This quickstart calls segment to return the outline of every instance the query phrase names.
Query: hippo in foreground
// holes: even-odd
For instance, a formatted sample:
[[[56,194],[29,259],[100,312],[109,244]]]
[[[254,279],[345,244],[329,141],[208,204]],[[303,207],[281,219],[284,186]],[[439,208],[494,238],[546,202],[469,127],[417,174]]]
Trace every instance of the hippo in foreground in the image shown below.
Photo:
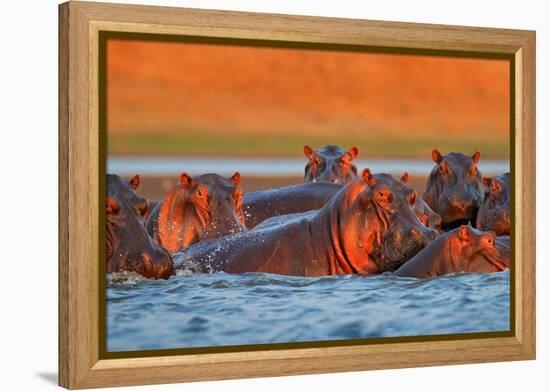
[[[357,178],[357,169],[352,162],[357,156],[359,152],[358,148],[354,146],[347,151],[337,146],[332,145],[328,145],[316,151],[311,146],[307,145],[304,148],[304,155],[308,158],[308,162],[305,167],[304,182],[328,182],[338,184],[345,184]]]
[[[242,191],[239,185],[240,181],[240,175],[237,171],[232,177],[228,179],[216,174],[207,174],[191,178],[187,173],[181,174],[179,183],[156,206],[145,223],[146,230],[154,239],[172,254],[197,242],[240,232],[245,230],[244,219],[242,208]]]
[[[489,273],[507,270],[510,266],[509,255],[509,247],[504,243],[498,241],[494,232],[482,232],[470,226],[463,225],[441,235],[394,272],[395,276],[423,278],[439,276],[451,273],[464,272],[484,272]]]
[[[432,159],[436,164],[429,176],[423,198],[430,208],[441,216],[443,229],[448,230],[464,224],[475,224],[477,213],[484,199],[485,191],[482,176],[477,167],[481,154],[477,152],[470,157],[460,153],[450,153],[444,156],[435,148],[432,152]]]
[[[316,276],[346,274],[370,275],[395,270],[437,236],[435,230],[425,227],[415,215],[409,202],[397,192],[393,191],[389,182],[394,179],[389,176],[381,178],[372,176],[369,170],[364,170],[362,178],[349,183],[344,187],[319,211],[306,214],[287,223],[249,231],[228,237],[199,243],[173,255],[176,265],[201,272],[213,272],[222,271],[231,273],[259,272],[303,276]]]
[[[305,183],[266,190],[262,190],[245,194],[243,198],[243,211],[247,228],[252,228],[263,221],[273,217],[316,210],[322,208],[343,186],[339,184],[335,184],[327,182],[309,182]]]
[[[123,199],[117,199],[108,195],[105,202],[106,212],[106,269],[107,273],[124,271],[137,273],[147,278],[162,279],[167,279],[175,273],[173,262],[167,251],[152,240],[138,220],[129,204]]]
[[[478,212],[476,225],[477,229],[494,231],[498,235],[510,235],[510,174],[506,173],[502,175],[488,180],[488,190],[484,201]]]
[[[107,174],[106,179],[106,185],[107,195],[115,198],[124,200],[134,212],[136,216],[145,217],[149,210],[149,204],[147,200],[136,193],[136,191],[140,184],[140,176],[136,175],[128,182],[125,181],[117,175],[113,174]]]

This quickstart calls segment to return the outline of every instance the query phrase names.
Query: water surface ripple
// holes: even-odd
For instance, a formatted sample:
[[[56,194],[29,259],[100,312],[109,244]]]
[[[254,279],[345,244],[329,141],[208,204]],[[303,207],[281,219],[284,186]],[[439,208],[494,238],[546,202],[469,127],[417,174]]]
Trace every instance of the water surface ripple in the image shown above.
[[[458,274],[423,280],[386,275],[370,277],[352,275],[311,278],[254,273],[239,275],[222,273],[189,275],[181,273],[167,281],[150,281],[126,275],[110,276],[107,291],[107,351],[118,351],[293,342],[398,336],[409,336],[510,330],[510,272],[491,274]]]

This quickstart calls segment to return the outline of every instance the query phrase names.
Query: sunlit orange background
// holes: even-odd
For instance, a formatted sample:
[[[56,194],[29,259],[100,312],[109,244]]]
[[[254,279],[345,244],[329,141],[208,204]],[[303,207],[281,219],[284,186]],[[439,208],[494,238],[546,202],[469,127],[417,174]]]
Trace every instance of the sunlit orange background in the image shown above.
[[[489,157],[508,157],[509,129],[509,62],[501,60],[342,52],[165,42],[109,40],[107,77],[109,154],[184,154],[291,155],[307,141],[316,148],[326,143],[360,144],[370,156],[427,156],[433,147],[473,150],[480,149]]]

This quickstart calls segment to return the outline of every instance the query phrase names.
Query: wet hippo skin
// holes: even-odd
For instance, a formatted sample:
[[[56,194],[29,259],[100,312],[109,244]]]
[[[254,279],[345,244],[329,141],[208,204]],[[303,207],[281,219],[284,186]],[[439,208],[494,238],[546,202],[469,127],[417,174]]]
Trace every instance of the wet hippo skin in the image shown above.
[[[125,199],[107,196],[105,201],[106,221],[106,273],[117,272],[134,272],[148,278],[166,279],[174,274],[174,266],[172,260],[167,251],[151,239]]]
[[[343,186],[326,182],[308,182],[308,183],[286,186],[278,188],[253,192],[245,194],[243,198],[243,211],[247,228],[252,228],[263,221],[272,217],[305,212],[322,208]]]
[[[397,270],[394,274],[397,276],[422,278],[440,276],[446,274],[460,272],[494,272],[506,270],[510,267],[509,254],[509,246],[504,242],[499,242],[494,232],[486,232],[480,231],[470,226],[463,225],[441,235]]]
[[[487,179],[487,190],[484,202],[479,210],[476,223],[476,228],[483,230],[489,230],[493,231],[498,235],[510,235],[510,174],[506,173],[497,177],[491,179]]]
[[[140,176],[136,175],[128,182],[125,181],[117,175],[113,174],[107,174],[106,179],[106,183],[107,195],[108,195],[117,199],[124,199],[126,202],[138,217],[143,217],[149,212],[149,205],[147,200],[136,193],[136,191],[140,184]]]
[[[442,229],[448,230],[466,223],[475,224],[478,211],[484,199],[485,191],[482,176],[477,167],[481,155],[478,151],[471,156],[453,152],[444,156],[435,148],[432,152],[432,160],[436,163],[429,176],[423,199],[433,211],[440,215],[442,219]]]
[[[305,169],[304,182],[328,182],[338,184],[345,184],[357,178],[357,169],[352,162],[357,156],[359,152],[358,148],[354,146],[347,151],[337,146],[332,145],[328,145],[316,151],[311,146],[307,145],[304,148],[304,154],[308,159]]]
[[[240,232],[246,229],[242,209],[242,191],[239,185],[240,181],[240,175],[238,172],[228,179],[216,174],[207,174],[191,178],[187,173],[181,174],[179,183],[157,204],[145,223],[147,231],[154,239],[171,253],[178,251],[200,241]]]
[[[198,243],[173,255],[177,266],[186,267],[203,272],[223,271],[231,273],[259,272],[306,276],[314,276],[356,273],[366,275],[394,270],[436,237],[436,231],[423,225],[415,214],[409,201],[391,188],[390,182],[395,180],[391,176],[382,174],[375,177],[368,170],[364,170],[362,178],[351,182],[344,187],[318,212],[305,214],[284,224],[275,224],[224,238]]]

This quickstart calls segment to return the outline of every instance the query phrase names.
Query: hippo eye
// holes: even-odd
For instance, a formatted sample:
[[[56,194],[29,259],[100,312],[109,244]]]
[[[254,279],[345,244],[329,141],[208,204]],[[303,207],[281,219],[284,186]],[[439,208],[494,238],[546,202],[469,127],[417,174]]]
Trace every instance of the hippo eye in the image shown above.
[[[493,246],[494,245],[494,241],[493,238],[488,238],[487,237],[486,242],[489,246]]]
[[[202,198],[206,197],[207,191],[206,193],[206,189],[199,187],[197,189],[195,193],[198,197]]]
[[[385,190],[380,190],[377,195],[377,196],[380,202],[381,201],[391,203],[393,199],[392,194],[389,192]]]

